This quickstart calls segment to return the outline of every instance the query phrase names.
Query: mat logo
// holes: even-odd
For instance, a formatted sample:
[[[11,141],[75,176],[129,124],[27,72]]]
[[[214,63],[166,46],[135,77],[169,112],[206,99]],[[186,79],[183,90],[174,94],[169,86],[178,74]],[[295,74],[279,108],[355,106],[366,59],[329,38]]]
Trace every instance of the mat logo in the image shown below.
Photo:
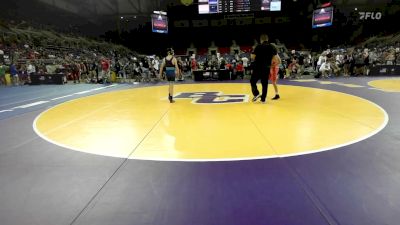
[[[248,102],[249,98],[249,96],[248,95],[238,94],[224,94],[221,92],[185,92],[177,94],[174,98],[175,99],[193,99],[192,103],[195,104],[220,104],[239,103],[243,103]]]

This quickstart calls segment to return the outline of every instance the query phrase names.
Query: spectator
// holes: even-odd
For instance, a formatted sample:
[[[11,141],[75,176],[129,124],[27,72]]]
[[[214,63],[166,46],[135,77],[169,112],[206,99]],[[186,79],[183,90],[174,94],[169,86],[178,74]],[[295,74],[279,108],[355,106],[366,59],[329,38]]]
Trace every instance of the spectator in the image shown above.
[[[244,73],[245,69],[244,71],[244,66],[242,61],[238,61],[240,62],[236,65],[236,75],[239,77],[241,77],[241,79],[244,79]]]
[[[290,75],[290,78],[295,78],[299,77],[297,75],[299,71],[300,67],[300,65],[298,64],[296,59],[292,57],[291,62],[288,66],[289,71]]]
[[[5,75],[6,69],[5,64],[4,66],[2,62],[0,62],[0,85],[5,85],[5,86],[7,85]]]
[[[103,84],[107,84],[105,83],[109,82],[110,78],[110,65],[109,61],[105,58],[103,57],[100,62],[101,66],[101,78],[103,82]]]
[[[305,65],[303,64],[305,64],[304,60],[305,62],[305,58],[303,53],[301,53],[298,57],[299,72],[300,76],[302,76],[304,72]]]
[[[352,59],[352,58],[351,54],[347,53],[344,57],[343,60],[343,64],[344,76],[349,76],[350,74],[350,63]]]
[[[370,68],[369,70],[370,63],[370,59],[369,56],[368,49],[365,49],[363,53],[364,65],[364,75],[369,75]]]
[[[13,85],[19,85],[19,83],[18,72],[15,64],[13,62],[10,66],[10,73]]]

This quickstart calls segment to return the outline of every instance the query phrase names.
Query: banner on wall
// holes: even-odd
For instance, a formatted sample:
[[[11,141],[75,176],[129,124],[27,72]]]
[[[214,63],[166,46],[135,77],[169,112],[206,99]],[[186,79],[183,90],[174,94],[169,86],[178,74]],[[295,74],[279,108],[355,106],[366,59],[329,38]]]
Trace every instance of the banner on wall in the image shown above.
[[[174,22],[174,27],[179,28],[184,28],[193,27],[197,28],[202,27],[206,27],[210,26],[212,27],[235,26],[260,25],[265,24],[278,24],[289,23],[291,22],[290,17],[268,17],[256,18],[242,17],[238,17],[234,19],[232,18],[226,19],[228,18],[222,19],[213,19],[207,20],[209,19],[197,20],[179,20]],[[192,25],[191,27],[190,25],[190,21]]]

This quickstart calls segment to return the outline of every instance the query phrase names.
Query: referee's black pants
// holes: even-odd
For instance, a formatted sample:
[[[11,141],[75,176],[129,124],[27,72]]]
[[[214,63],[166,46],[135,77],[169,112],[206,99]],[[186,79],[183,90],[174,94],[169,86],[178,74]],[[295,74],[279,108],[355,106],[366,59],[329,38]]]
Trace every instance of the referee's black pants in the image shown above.
[[[264,71],[254,71],[251,77],[250,81],[253,95],[256,96],[260,95],[259,94],[259,92],[257,88],[257,84],[258,80],[261,80],[262,88],[261,101],[265,101],[266,99],[268,88],[269,71],[269,67],[268,69],[268,72]]]

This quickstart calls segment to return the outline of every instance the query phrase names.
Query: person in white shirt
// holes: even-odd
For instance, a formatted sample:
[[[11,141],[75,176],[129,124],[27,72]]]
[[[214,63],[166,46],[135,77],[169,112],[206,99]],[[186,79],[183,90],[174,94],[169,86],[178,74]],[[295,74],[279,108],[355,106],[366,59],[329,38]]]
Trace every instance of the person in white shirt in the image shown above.
[[[241,60],[243,63],[244,71],[244,73],[245,75],[248,68],[249,64],[249,59],[246,57],[242,57]]]
[[[327,54],[329,53],[329,49],[328,51],[323,52],[320,56],[317,63],[317,67],[318,71],[322,73],[321,77],[328,77],[331,71],[331,66],[329,61],[328,63]]]
[[[157,73],[159,71],[160,63],[160,61],[158,57],[157,57],[153,60],[152,65],[153,63],[153,67]]]
[[[36,69],[34,65],[30,62],[28,62],[27,71],[28,75],[32,75],[32,74],[36,73]]]

